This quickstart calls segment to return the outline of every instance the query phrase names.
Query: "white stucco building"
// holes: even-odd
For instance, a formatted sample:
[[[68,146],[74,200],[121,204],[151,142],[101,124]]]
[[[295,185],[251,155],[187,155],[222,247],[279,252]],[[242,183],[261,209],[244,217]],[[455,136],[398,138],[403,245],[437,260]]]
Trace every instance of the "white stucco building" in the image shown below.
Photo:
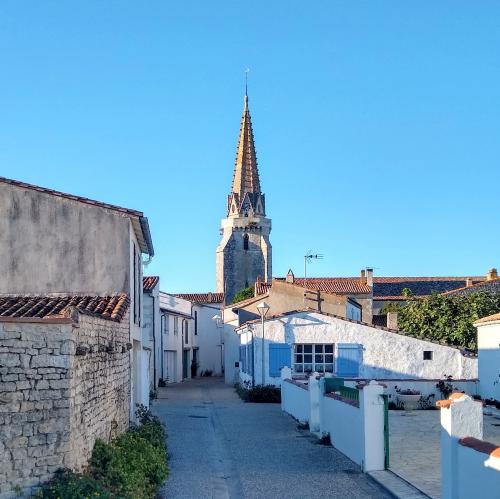
[[[159,292],[160,324],[161,332],[159,346],[162,353],[159,366],[159,377],[168,383],[179,382],[190,378],[194,375],[199,376],[207,375],[222,376],[224,368],[223,358],[224,352],[223,329],[220,311],[223,301],[223,295],[218,293],[172,294]]]
[[[161,354],[161,350],[160,346],[161,340],[161,320],[160,313],[159,292],[160,280],[158,276],[145,276],[143,279],[143,315],[142,328],[143,336],[142,340],[145,359],[147,365],[149,389],[155,389],[158,385],[160,376]]]
[[[256,384],[280,384],[280,371],[283,366],[291,367],[294,374],[299,375],[315,372],[332,373],[345,378],[378,379],[417,379],[438,380],[450,375],[457,380],[477,378],[477,359],[457,348],[409,337],[403,333],[313,311],[298,311],[267,319],[264,324],[264,360],[262,356],[262,330],[260,321],[249,322],[235,329],[240,339],[240,380]],[[265,374],[263,379],[262,372],[263,364]]]
[[[478,359],[479,381],[479,391],[482,398],[500,400],[500,313],[498,313],[481,319],[475,322],[478,336]]]

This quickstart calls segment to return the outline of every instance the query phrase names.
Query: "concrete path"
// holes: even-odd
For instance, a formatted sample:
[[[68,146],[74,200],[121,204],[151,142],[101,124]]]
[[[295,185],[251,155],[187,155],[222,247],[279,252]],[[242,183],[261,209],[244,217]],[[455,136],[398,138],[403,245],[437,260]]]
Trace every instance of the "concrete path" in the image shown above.
[[[171,386],[160,390],[159,397],[153,404],[153,410],[167,426],[171,474],[160,496],[164,498],[186,499],[225,498],[266,498],[279,499],[324,497],[333,498],[384,498],[391,497],[369,477],[361,472],[358,466],[334,448],[320,445],[307,431],[298,430],[296,422],[290,417],[282,413],[279,404],[253,404],[240,402],[232,387],[226,386],[220,378],[205,378]]]
[[[441,495],[440,434],[440,410],[429,411],[390,411],[389,415],[390,451],[390,469],[434,499],[439,499]],[[500,421],[491,416],[483,416],[484,431],[483,438],[487,441],[500,445]]]

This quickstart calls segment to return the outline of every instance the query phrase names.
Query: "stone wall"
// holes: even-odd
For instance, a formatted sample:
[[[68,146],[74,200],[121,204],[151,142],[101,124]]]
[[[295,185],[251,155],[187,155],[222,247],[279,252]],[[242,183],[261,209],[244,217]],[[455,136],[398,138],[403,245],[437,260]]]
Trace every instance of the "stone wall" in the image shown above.
[[[130,390],[130,356],[127,344],[129,340],[128,315],[119,323],[80,314],[79,323],[74,332],[74,344],[78,349],[77,354],[82,353],[88,348],[86,355],[74,355],[72,365],[70,426],[71,424],[71,468],[78,470],[87,463],[97,438],[107,440],[126,430],[129,424]]]
[[[56,470],[63,467],[78,469],[85,465],[97,437],[105,439],[127,428],[129,415],[129,383],[130,355],[128,349],[128,316],[118,323],[74,313],[73,318],[27,319],[1,319],[0,324],[0,499],[14,497],[14,487],[19,487],[28,493],[31,488],[50,479]]]

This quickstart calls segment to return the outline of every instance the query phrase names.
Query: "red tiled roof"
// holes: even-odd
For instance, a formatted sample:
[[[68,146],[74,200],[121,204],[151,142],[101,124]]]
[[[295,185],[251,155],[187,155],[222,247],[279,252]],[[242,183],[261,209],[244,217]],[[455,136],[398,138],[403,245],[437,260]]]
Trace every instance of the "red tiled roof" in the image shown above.
[[[500,312],[489,316],[478,319],[474,324],[481,324],[496,321],[500,321]]]
[[[133,223],[135,232],[141,232],[144,240],[144,244],[142,248],[143,252],[153,256],[154,253],[149,226],[147,219],[142,212],[102,202],[79,196],[73,195],[27,183],[3,177],[0,176],[0,183],[7,184],[22,188],[27,189],[78,202],[114,211],[134,217],[137,223]]]
[[[373,291],[371,287],[362,283],[359,277],[353,278],[349,277],[315,278],[294,278],[293,284],[297,286],[313,290],[319,290],[327,293],[336,294],[369,294]],[[277,278],[278,281],[286,282],[286,278]]]
[[[270,283],[258,281],[255,284],[255,291],[257,295],[262,295],[268,293],[268,292],[272,285]]]
[[[143,279],[143,291],[148,292],[152,291],[159,281],[159,276],[144,276]]]
[[[185,293],[175,294],[174,296],[196,303],[223,303],[224,299],[224,293],[215,293],[209,292],[207,293]]]
[[[36,318],[40,319],[52,316],[63,316],[69,307],[74,307],[81,313],[91,315],[105,319],[120,322],[129,308],[130,300],[127,295],[122,293],[110,296],[28,296],[16,295],[0,296],[0,318]]]

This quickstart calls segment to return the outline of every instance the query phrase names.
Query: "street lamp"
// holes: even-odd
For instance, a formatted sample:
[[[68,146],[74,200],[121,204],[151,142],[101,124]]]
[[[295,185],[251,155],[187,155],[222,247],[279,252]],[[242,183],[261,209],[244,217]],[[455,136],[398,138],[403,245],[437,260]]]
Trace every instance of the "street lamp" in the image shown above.
[[[265,386],[265,343],[264,324],[264,320],[270,308],[270,307],[264,300],[256,307],[261,318],[262,340],[262,385]]]

